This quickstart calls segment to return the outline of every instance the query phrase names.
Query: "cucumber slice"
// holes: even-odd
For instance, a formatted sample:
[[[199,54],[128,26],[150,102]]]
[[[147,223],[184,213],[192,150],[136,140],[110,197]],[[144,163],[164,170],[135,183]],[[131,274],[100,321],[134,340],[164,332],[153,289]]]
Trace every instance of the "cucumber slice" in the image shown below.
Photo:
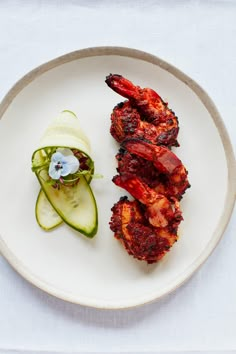
[[[61,218],[51,205],[46,196],[42,188],[39,192],[38,197],[36,203],[35,211],[36,219],[40,227],[47,231],[49,231],[53,229],[63,223],[63,221]]]
[[[98,218],[97,207],[95,199],[92,191],[88,183],[85,178],[81,176],[79,181],[76,185],[72,187],[68,187],[61,185],[59,190],[54,188],[47,182],[48,178],[47,170],[41,170],[41,173],[35,173],[41,185],[42,189],[45,194],[51,205],[64,222],[76,230],[88,237],[92,238],[96,234],[98,226]]]
[[[57,213],[48,200],[43,190],[41,189],[40,189],[36,203],[35,211],[36,219],[38,223],[41,228],[47,231],[49,231],[53,229],[63,223],[63,221],[59,215]],[[94,172],[94,165],[92,160],[91,165],[91,174],[86,175],[84,176],[86,179],[88,183],[90,183],[92,179],[92,175]]]

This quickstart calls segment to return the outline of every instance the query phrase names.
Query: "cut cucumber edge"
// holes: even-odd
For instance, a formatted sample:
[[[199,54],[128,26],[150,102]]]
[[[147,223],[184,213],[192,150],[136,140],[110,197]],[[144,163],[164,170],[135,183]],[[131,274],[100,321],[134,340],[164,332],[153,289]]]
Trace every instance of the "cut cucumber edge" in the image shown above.
[[[63,221],[51,205],[42,189],[40,189],[36,202],[35,209],[35,214],[36,220],[38,224],[42,229],[46,231],[50,231],[54,229],[63,223]],[[46,216],[45,214],[46,211]]]

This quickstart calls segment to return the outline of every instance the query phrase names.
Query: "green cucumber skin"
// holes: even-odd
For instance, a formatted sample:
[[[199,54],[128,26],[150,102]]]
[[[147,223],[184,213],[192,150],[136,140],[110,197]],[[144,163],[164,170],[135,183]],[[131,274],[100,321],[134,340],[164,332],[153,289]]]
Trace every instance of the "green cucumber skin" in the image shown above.
[[[62,219],[54,224],[52,223],[50,227],[46,227],[43,223],[40,222],[40,212],[38,210],[40,201],[43,193],[46,199],[48,200],[48,199],[46,195],[42,189],[39,190],[41,191],[39,191],[35,206],[35,214],[36,220],[38,224],[43,230],[48,231],[54,230],[57,227],[63,223],[63,221]],[[51,203],[48,201],[48,202],[50,205],[51,207]],[[53,209],[55,210],[54,207]]]
[[[79,232],[87,237],[92,238],[96,235],[98,228],[98,214],[96,201],[93,192],[87,181],[86,183],[93,201],[95,210],[95,220],[96,220],[95,224],[93,228],[90,232],[87,232],[80,227],[78,226],[76,226],[69,222],[68,221],[56,207],[56,206],[51,203],[50,198],[50,197],[45,189],[44,184],[41,179],[37,172],[35,173],[40,184],[42,189],[47,197],[50,203],[54,209],[65,223],[75,230]],[[81,176],[81,180],[82,179],[85,177]]]

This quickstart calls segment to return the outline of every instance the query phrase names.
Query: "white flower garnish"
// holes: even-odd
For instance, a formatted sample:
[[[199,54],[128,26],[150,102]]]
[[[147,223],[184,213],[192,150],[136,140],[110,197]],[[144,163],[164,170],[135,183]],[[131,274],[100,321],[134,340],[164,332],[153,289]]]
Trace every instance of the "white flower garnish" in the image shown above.
[[[68,176],[66,175],[72,174],[78,171],[79,167],[80,164],[78,159],[76,158],[71,150],[67,148],[58,148],[56,152],[52,155],[51,160],[49,167],[49,175],[52,179],[57,180],[61,177]]]

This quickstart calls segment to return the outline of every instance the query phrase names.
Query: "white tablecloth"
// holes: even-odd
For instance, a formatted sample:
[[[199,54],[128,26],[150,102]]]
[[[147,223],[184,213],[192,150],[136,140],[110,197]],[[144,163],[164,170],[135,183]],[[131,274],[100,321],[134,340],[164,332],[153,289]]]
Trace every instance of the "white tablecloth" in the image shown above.
[[[164,1],[158,0],[97,0],[69,0],[13,1],[1,0],[0,5],[0,100],[4,96],[14,82],[27,72],[42,63],[65,53],[86,47],[104,45],[128,46],[150,52],[173,64],[200,83],[214,100],[223,118],[234,146],[236,141],[236,87],[236,2],[232,0],[225,1],[195,0]],[[107,353],[169,353],[199,351],[203,352],[216,351],[236,351],[236,214],[235,212],[220,244],[202,268],[183,286],[174,293],[158,302],[134,309],[114,311],[105,311],[82,307],[61,301],[46,294],[26,282],[0,256],[0,353]],[[199,220],[199,233],[201,230],[201,220]]]

